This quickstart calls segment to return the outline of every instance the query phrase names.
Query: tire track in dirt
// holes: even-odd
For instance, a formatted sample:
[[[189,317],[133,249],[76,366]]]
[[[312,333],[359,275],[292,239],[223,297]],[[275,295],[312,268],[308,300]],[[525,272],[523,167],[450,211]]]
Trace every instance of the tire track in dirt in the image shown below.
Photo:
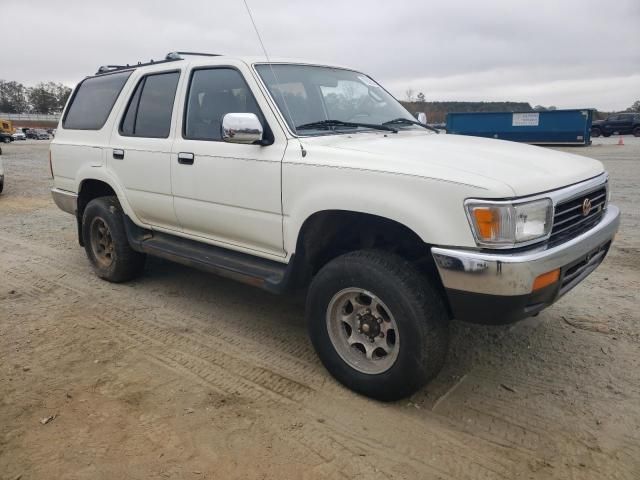
[[[86,311],[93,312],[91,317],[107,325],[126,342],[134,342],[142,347],[140,351],[171,368],[190,373],[203,381],[211,388],[230,394],[239,394],[255,400],[296,406],[295,415],[302,406],[306,418],[315,419],[319,413],[302,404],[312,395],[319,395],[314,389],[243,361],[224,351],[224,342],[215,342],[219,348],[205,347],[191,336],[164,330],[162,325],[150,325],[148,318],[155,319],[165,308],[146,306],[155,313],[141,318],[117,307],[110,297],[117,297],[119,292],[106,291],[101,298],[94,298],[95,289],[83,279],[68,273],[63,286],[52,280],[39,279],[41,287],[48,281],[58,286],[49,288],[49,294],[60,294],[56,289],[63,289],[70,285],[69,295],[83,291],[86,298],[69,306],[73,310],[78,309],[78,317],[86,316]],[[323,459],[336,454],[336,448],[331,446],[337,444],[341,455],[352,459],[358,453],[349,446],[356,445],[368,455],[380,455],[380,444],[385,445],[383,456],[397,464],[410,463],[419,471],[429,470],[453,478],[493,478],[497,476],[509,478],[518,462],[496,460],[505,456],[497,456],[494,448],[485,446],[474,446],[470,438],[462,442],[443,431],[433,431],[427,443],[424,438],[414,438],[409,442],[405,436],[398,446],[392,441],[380,441],[384,434],[367,443],[346,431],[343,425],[336,424],[328,428],[329,423],[321,424],[310,423],[316,431],[310,436],[308,431],[292,435],[313,451],[320,452]],[[56,278],[60,271],[41,260],[38,264],[38,272],[23,272],[25,282],[38,274]],[[425,463],[424,458],[438,459],[433,464]],[[314,438],[314,444],[307,445],[310,438]],[[175,312],[167,312],[171,315],[181,317]],[[20,276],[13,271],[14,280]],[[109,312],[109,316],[95,312]],[[414,445],[426,445],[422,449]]]
[[[188,325],[191,330],[194,326],[194,320],[205,338],[214,338],[223,341],[216,346],[235,347],[236,353],[260,363],[265,368],[276,368],[285,362],[289,367],[294,365],[297,378],[318,388],[333,388],[322,378],[318,379],[318,373],[323,372],[305,334],[304,341],[300,343],[291,342],[286,336],[287,330],[275,331],[269,326],[263,326],[259,320],[254,319],[249,328],[246,321],[238,325],[228,321],[224,323],[224,329],[212,324],[211,312],[195,310],[191,304],[188,317],[176,309],[160,308],[154,305],[152,309],[147,308],[143,309],[147,315],[145,319],[165,328],[178,330],[180,325]],[[41,257],[40,264],[46,257],[48,265],[81,275],[87,275],[89,269],[80,269],[56,259],[56,250],[36,245],[28,244],[29,249]],[[126,290],[116,291],[119,299],[125,299],[137,309],[139,298]],[[115,293],[117,288],[94,277],[90,277],[89,284],[103,292],[105,287]],[[24,263],[19,262],[10,274],[19,274],[24,268]],[[0,237],[2,242],[11,242],[7,237]],[[269,343],[267,349],[263,348],[266,339]],[[82,287],[88,285],[85,281],[78,284]],[[70,283],[64,280],[64,285],[68,288]],[[41,292],[34,292],[27,295],[33,296]],[[339,392],[341,387],[334,389]]]

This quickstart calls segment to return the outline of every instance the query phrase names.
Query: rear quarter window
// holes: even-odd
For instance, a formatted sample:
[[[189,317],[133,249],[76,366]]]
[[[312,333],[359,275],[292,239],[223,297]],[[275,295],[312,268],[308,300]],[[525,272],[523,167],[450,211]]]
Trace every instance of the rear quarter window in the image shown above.
[[[131,74],[129,71],[88,78],[81,82],[74,93],[63,119],[62,127],[66,129],[91,130],[98,130],[103,127],[124,85]]]

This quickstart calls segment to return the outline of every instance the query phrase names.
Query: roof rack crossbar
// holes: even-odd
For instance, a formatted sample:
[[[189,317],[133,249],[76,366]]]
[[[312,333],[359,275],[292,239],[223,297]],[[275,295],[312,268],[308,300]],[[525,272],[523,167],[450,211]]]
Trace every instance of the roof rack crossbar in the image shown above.
[[[103,65],[98,68],[96,75],[104,74],[122,70],[133,69],[139,67],[152,65],[176,61],[183,60],[182,56],[206,56],[211,57],[222,56],[218,54],[197,52],[175,51],[167,54],[163,60],[151,60],[145,63],[139,62],[136,64],[117,65],[113,64]]]
[[[96,74],[97,75],[107,73],[111,73],[117,71],[123,70],[134,69],[140,67],[153,65],[167,63],[175,61],[182,60],[182,58],[166,58],[163,60],[151,60],[148,62],[138,62],[137,64],[115,65],[106,65],[100,66]]]
[[[214,57],[221,56],[221,54],[208,53],[202,52],[175,51],[174,52],[170,52],[166,55],[165,59],[178,59],[182,56],[203,56]]]

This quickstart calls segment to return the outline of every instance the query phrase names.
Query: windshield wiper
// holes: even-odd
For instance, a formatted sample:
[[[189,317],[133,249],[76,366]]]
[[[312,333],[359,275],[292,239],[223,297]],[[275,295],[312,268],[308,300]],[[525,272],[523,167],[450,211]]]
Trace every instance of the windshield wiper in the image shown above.
[[[313,129],[328,129],[332,127],[351,127],[355,128],[360,127],[388,131],[395,133],[397,134],[398,130],[383,124],[374,124],[355,122],[349,122],[332,119],[331,119],[303,124],[295,127],[296,130]]]
[[[397,125],[401,124],[412,125],[416,125],[435,132],[438,134],[441,132],[435,128],[417,121],[401,117],[383,123],[382,125]]]

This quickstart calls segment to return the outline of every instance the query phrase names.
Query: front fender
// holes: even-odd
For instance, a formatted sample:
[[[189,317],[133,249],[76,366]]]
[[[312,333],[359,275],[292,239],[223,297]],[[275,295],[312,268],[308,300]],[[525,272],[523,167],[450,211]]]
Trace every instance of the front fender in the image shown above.
[[[416,233],[425,243],[439,245],[476,246],[464,211],[463,200],[470,196],[486,194],[484,189],[467,185],[410,175],[322,165],[312,165],[301,163],[283,163],[283,206],[284,218],[283,227],[285,250],[290,254],[294,252],[298,236],[305,220],[315,213],[327,210],[343,210],[376,215],[398,222]]]

